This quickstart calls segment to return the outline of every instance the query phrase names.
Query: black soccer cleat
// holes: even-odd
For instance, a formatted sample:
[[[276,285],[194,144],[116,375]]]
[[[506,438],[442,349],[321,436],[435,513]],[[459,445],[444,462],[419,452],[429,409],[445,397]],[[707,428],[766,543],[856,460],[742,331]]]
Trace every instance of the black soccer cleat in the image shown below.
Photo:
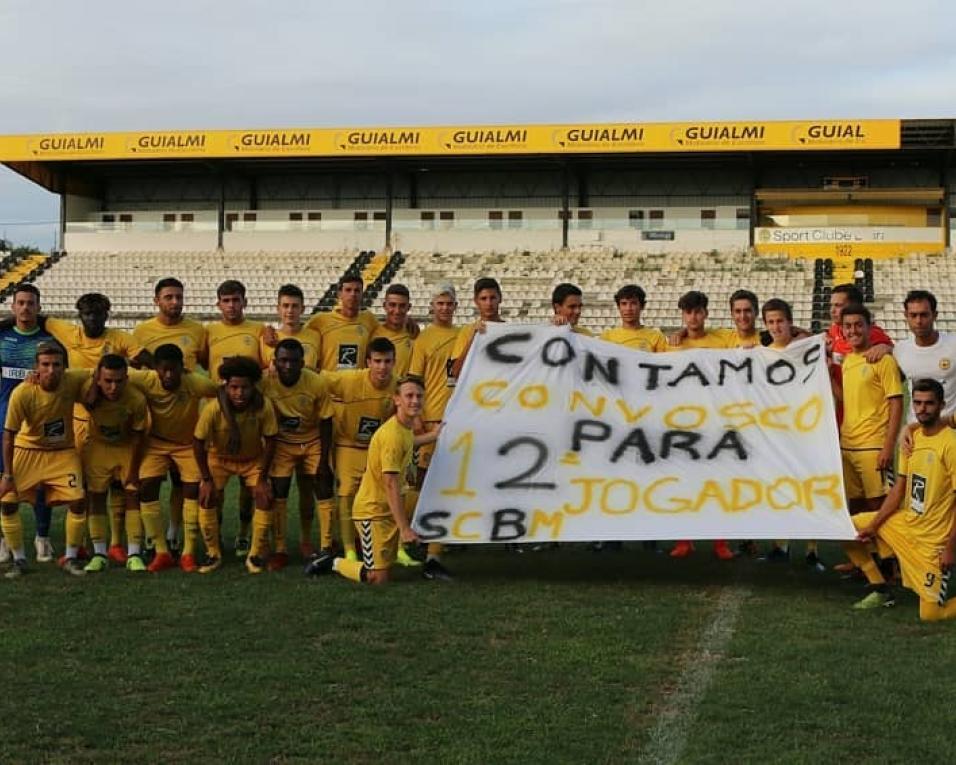
[[[312,556],[303,569],[306,576],[311,577],[318,576],[330,573],[333,569],[333,564],[336,557],[330,552],[321,552]]]
[[[422,573],[424,579],[432,581],[441,581],[450,582],[454,580],[450,573],[438,560],[433,558],[425,562]]]

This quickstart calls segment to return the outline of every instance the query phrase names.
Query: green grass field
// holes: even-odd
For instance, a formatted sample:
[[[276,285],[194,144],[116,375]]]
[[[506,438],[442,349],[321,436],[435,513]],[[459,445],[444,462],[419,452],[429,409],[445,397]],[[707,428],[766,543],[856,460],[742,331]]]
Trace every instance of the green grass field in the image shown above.
[[[215,575],[130,575],[123,569],[75,580],[48,564],[20,581],[0,581],[0,668],[3,678],[0,762],[411,762],[757,762],[948,762],[953,758],[949,735],[956,720],[949,677],[956,664],[956,625],[918,623],[916,597],[902,594],[895,609],[859,613],[849,610],[861,586],[805,570],[801,557],[789,565],[713,560],[705,543],[693,559],[677,562],[634,545],[622,552],[595,554],[579,546],[519,555],[494,548],[473,548],[446,558],[459,579],[453,583],[428,583],[406,570],[387,589],[362,587],[334,576],[309,582],[297,562],[283,573],[250,577],[235,559]],[[729,602],[740,608],[736,620],[720,619]],[[724,630],[724,643],[709,642],[715,624]],[[823,546],[824,558],[836,562],[837,547]],[[62,514],[54,522],[61,545]]]

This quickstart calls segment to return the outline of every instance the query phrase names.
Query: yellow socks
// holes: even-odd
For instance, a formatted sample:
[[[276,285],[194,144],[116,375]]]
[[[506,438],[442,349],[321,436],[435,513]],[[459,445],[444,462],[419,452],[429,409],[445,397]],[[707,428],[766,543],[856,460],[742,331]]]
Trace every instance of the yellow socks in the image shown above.
[[[182,554],[195,556],[196,552],[196,545],[199,535],[199,504],[197,499],[190,499],[186,498],[183,503],[183,513],[184,535]]]
[[[346,578],[359,583],[364,581],[362,574],[364,569],[363,563],[357,561],[353,561],[338,557],[333,563],[333,570]]]
[[[333,543],[333,531],[332,531],[335,514],[335,502],[333,498],[319,499],[317,505],[320,524],[319,537],[319,547],[322,549],[330,549]]]
[[[150,502],[140,502],[140,511],[142,523],[145,528],[146,536],[153,540],[157,554],[168,553],[168,548],[163,528],[161,509],[159,500]]]
[[[139,508],[125,510],[125,528],[127,543],[127,552],[132,555],[137,555],[141,553],[144,534],[144,530],[141,518],[141,513]]]
[[[213,509],[199,508],[199,525],[206,548],[208,554],[212,557],[221,558],[221,551],[219,541],[219,523],[217,509]]]
[[[851,562],[859,568],[864,574],[871,585],[885,584],[885,580],[879,568],[873,560],[869,550],[868,545],[857,542],[849,542],[844,544],[844,549]]]
[[[19,511],[9,514],[3,514],[0,518],[0,525],[8,547],[11,551],[16,559],[25,559],[25,554],[23,540],[23,530],[22,521]]]
[[[269,533],[273,524],[272,512],[256,508],[254,512],[252,530],[252,537],[250,550],[253,557],[263,558],[267,556],[269,551]]]
[[[352,517],[352,497],[338,497],[338,519],[341,544],[345,553],[351,552],[355,553],[355,532]]]
[[[110,537],[109,542],[111,546],[121,546],[124,528],[125,502],[125,497],[122,491],[110,490],[108,500],[108,506]]]
[[[95,513],[91,511],[88,518],[89,530],[91,540],[93,544],[94,552],[99,555],[106,555],[107,551],[107,537],[109,522],[105,514]]]
[[[427,545],[427,557],[430,559],[438,559],[443,551],[443,545],[439,543],[432,542]]]
[[[273,526],[275,551],[284,553],[287,552],[287,539],[286,541],[288,520],[287,511],[287,499],[275,499],[273,505],[273,510],[271,511]]]
[[[76,513],[71,510],[67,512],[65,524],[65,531],[66,557],[73,558],[77,557],[78,549],[83,543],[86,528],[86,516],[85,512]],[[104,537],[106,521],[105,516],[99,516],[103,519],[104,529]]]

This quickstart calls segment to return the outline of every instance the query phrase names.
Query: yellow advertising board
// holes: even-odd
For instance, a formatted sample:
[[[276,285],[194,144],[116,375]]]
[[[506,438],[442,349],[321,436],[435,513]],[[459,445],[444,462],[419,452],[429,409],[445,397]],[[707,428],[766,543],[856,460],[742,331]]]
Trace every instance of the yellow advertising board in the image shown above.
[[[88,160],[259,157],[434,156],[661,152],[666,153],[782,150],[897,149],[900,145],[900,120],[825,120],[817,121],[777,121],[595,124],[287,129],[50,134],[0,136],[0,162]]]

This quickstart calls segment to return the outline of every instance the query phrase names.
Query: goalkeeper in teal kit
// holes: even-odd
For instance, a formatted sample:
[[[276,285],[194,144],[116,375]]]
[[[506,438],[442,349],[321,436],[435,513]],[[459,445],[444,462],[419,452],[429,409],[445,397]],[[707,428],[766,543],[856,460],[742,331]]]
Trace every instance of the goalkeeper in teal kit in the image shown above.
[[[40,329],[36,321],[40,306],[39,290],[33,284],[23,284],[18,287],[12,298],[13,319],[0,322],[0,423],[5,422],[8,404],[12,392],[35,367],[37,346],[41,343],[53,341],[51,336]],[[54,553],[50,538],[51,510],[45,503],[43,494],[39,491],[34,509],[36,526],[35,550],[37,562],[51,562]],[[4,540],[0,540],[0,563],[8,562],[12,556]],[[2,469],[4,473],[10,472],[11,466],[3,465]]]

